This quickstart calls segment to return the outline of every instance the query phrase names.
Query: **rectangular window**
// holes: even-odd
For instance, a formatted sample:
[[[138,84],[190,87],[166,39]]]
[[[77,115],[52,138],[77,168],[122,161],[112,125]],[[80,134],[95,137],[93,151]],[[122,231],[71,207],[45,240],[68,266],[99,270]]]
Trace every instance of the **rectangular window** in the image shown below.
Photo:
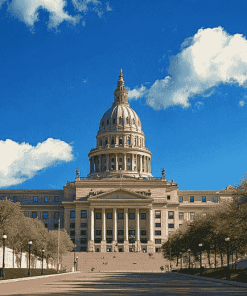
[[[161,212],[159,211],[155,211],[155,218],[161,218]]]
[[[127,169],[128,170],[130,170],[130,166],[128,164]]]
[[[75,223],[70,223],[70,228],[75,228]]]
[[[101,243],[101,238],[95,238],[95,243]]]
[[[58,224],[56,222],[54,225],[54,229],[58,229]]]
[[[101,230],[96,230],[96,235],[101,235]]]
[[[161,235],[161,231],[160,230],[156,230],[155,233],[155,235]]]
[[[111,161],[114,162],[114,158],[112,158]]]
[[[124,235],[124,230],[118,230],[118,235]]]
[[[168,228],[174,228],[174,224],[168,224]]]
[[[80,241],[81,244],[86,244],[87,243],[87,239],[85,238],[81,238]]]
[[[119,162],[122,162],[122,158],[119,158]]]
[[[114,165],[111,166],[112,170],[114,170]]]
[[[75,218],[75,211],[70,211],[70,218]]]
[[[75,231],[73,230],[71,231],[70,232],[70,236],[75,236]]]
[[[155,239],[155,244],[161,244],[161,239]]]
[[[184,219],[184,212],[179,212],[179,219],[182,220]]]
[[[129,236],[135,235],[135,230],[129,230]]]
[[[202,202],[206,202],[206,196],[202,196]]]
[[[81,252],[87,252],[87,247],[81,247]]]
[[[81,223],[81,228],[87,228],[87,223]]]
[[[118,219],[123,219],[123,215],[125,214],[121,213],[118,213]]]
[[[46,223],[44,224],[45,228],[48,228],[48,224]]]
[[[32,212],[32,218],[37,218],[37,212]]]
[[[119,165],[119,170],[122,170],[122,165]]]
[[[112,213],[107,213],[107,219],[112,219]]]
[[[33,202],[37,202],[38,201],[38,197],[36,196],[33,197]]]
[[[59,197],[57,196],[55,196],[54,199],[55,202],[59,202]]]
[[[142,220],[146,220],[146,213],[141,213],[141,218]]]
[[[168,214],[168,219],[174,219],[174,212],[173,211],[169,211]]]
[[[87,235],[87,230],[81,230],[81,235]]]
[[[14,196],[13,198],[13,202],[17,202],[17,196]]]
[[[101,213],[96,213],[96,217],[95,215],[96,219],[101,219]]]
[[[48,202],[48,196],[45,196],[44,198],[44,202]]]
[[[190,219],[194,219],[195,215],[194,211],[193,213],[192,211],[190,214]]]
[[[144,235],[145,237],[146,233],[146,230],[141,230],[140,233],[140,235]]]
[[[43,212],[43,219],[47,219],[48,217],[48,213],[47,212]]]
[[[87,218],[87,211],[85,210],[81,210],[81,218]]]
[[[179,202],[182,203],[183,201],[183,197],[179,197]]]
[[[183,224],[179,224],[179,227],[183,226],[181,225]]]
[[[190,196],[190,202],[193,203],[194,201],[194,196]]]
[[[218,197],[216,196],[217,197],[213,197],[213,202],[218,202]]]
[[[161,227],[161,223],[155,223],[155,227]]]
[[[130,164],[131,162],[131,158],[128,158],[127,160]]]
[[[107,235],[112,236],[112,230],[107,230]]]
[[[118,240],[118,244],[119,242],[120,244],[124,243],[124,239],[122,238],[118,238],[117,242]]]
[[[5,200],[5,196],[3,196],[2,195],[1,200]]]
[[[59,212],[54,212],[54,219],[59,219]]]
[[[170,195],[168,195],[167,198],[167,200],[170,200]]]
[[[108,244],[112,243],[112,238],[108,238],[106,239],[107,243],[110,243]]]
[[[155,248],[155,252],[158,253],[160,252],[160,248]]]
[[[146,244],[147,242],[147,238],[140,238],[140,242]]]
[[[135,219],[135,214],[133,213],[129,213],[129,219],[132,219],[130,220]]]

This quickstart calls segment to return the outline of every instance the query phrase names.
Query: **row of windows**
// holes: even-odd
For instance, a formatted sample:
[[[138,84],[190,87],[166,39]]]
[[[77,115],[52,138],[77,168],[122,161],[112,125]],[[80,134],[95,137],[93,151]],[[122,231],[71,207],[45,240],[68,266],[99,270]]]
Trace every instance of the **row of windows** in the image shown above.
[[[135,234],[135,230],[129,230],[129,236],[134,236]],[[141,236],[145,236],[146,234],[146,230],[140,230],[140,234]],[[113,235],[113,231],[111,230],[107,230],[107,234],[108,236],[112,236]],[[81,235],[87,235],[87,230],[81,230]],[[118,230],[118,235],[124,235],[124,230]],[[101,235],[101,230],[97,230],[95,231],[96,235]],[[155,235],[161,235],[161,231],[159,230],[157,231],[155,231]],[[74,231],[70,231],[70,236],[75,236],[75,231],[73,230]]]
[[[86,238],[82,238],[81,240],[80,238],[80,244],[87,244],[87,240],[88,241]],[[95,238],[94,242],[97,243],[101,243],[101,238]],[[147,238],[141,238],[140,241],[142,243],[147,243]],[[161,239],[155,239],[155,244],[161,244]],[[124,239],[120,238],[118,238],[117,242],[120,243],[124,243]],[[106,241],[108,243],[112,243],[112,238],[107,238]],[[135,240],[133,239],[129,239],[129,243],[135,243]]]
[[[34,196],[32,197],[33,201],[33,202],[44,201],[44,202],[48,202],[49,198],[48,200],[48,196],[40,197],[38,199],[38,196]],[[56,196],[52,199],[56,202],[59,202],[59,198],[60,197]],[[17,200],[17,196],[14,196],[13,198],[13,202],[16,202]],[[7,198],[6,196],[2,196],[1,199],[2,200],[6,200]]]
[[[86,210],[82,210],[81,213],[81,218],[87,218],[87,212]],[[102,219],[102,213],[95,213],[95,219]],[[129,213],[128,216],[130,220],[136,219],[135,218],[135,213]],[[119,220],[124,219],[124,213],[118,213],[118,218]],[[140,216],[142,220],[145,220],[146,218],[146,213],[140,213]],[[70,211],[70,218],[75,218],[75,211]],[[112,213],[106,213],[106,218],[108,219],[112,219]]]
[[[207,198],[206,196],[202,196],[201,199],[202,202],[207,202]],[[217,202],[218,202],[218,197],[216,197],[218,196],[214,197],[211,199],[210,200],[210,201]],[[193,203],[195,199],[194,200],[194,196],[190,196],[190,202]],[[179,202],[183,203],[182,202],[184,201],[183,197],[180,196],[179,198]]]
[[[135,124],[135,120],[134,118],[132,119],[130,118],[129,120],[128,116],[125,120],[126,122],[126,124],[131,124],[131,120],[133,124]],[[119,119],[119,123],[121,124],[123,123],[123,119],[120,115]],[[118,118],[113,118],[112,121],[113,124],[116,124],[117,120],[116,119]],[[110,122],[108,118],[106,121],[107,126],[108,125],[109,125]],[[103,120],[101,123],[102,127],[103,127],[105,123]],[[138,120],[138,126],[140,126],[140,122]]]
[[[81,223],[81,228],[87,228],[87,223]],[[75,223],[70,223],[70,228],[75,228]],[[161,223],[155,223],[155,227],[161,227]]]
[[[42,212],[42,218],[44,219],[48,219],[48,212]],[[54,212],[54,219],[58,219],[59,217],[59,212]],[[37,212],[32,212],[32,218],[37,218]]]

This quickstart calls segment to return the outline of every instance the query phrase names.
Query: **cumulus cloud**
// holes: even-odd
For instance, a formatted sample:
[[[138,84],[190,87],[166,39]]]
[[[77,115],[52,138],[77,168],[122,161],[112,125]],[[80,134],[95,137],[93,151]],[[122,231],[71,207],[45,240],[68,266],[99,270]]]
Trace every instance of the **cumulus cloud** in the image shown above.
[[[142,85],[142,86],[138,88],[134,88],[133,90],[128,89],[128,98],[131,99],[137,99],[142,97],[145,96],[146,92],[147,92],[147,88],[146,87]]]
[[[48,28],[56,28],[60,24],[65,21],[75,24],[79,22],[82,17],[82,12],[84,17],[89,9],[91,9],[101,16],[103,12],[102,6],[100,1],[96,0],[71,0],[77,15],[71,16],[65,9],[67,5],[67,1],[65,0],[9,0],[0,0],[0,7],[4,2],[8,2],[8,11],[14,16],[25,23],[28,26],[33,27],[35,22],[39,21],[39,10],[41,9],[45,10],[49,12],[49,21]]]
[[[170,62],[168,70],[168,75],[163,79],[159,79],[144,93],[147,103],[155,109],[160,109],[175,105],[179,105],[186,108],[190,105],[189,99],[197,95],[206,96],[210,96],[213,92],[215,87],[221,84],[236,84],[243,87],[247,87],[247,39],[241,34],[230,35],[221,27],[214,28],[201,29],[192,37],[188,38],[182,43],[180,53],[170,58]],[[139,90],[134,88],[131,92],[138,91]]]
[[[240,100],[239,103],[240,106],[244,106],[245,104],[246,103],[242,100]]]
[[[20,143],[15,142],[8,138],[6,141],[0,141],[0,187],[5,187],[20,184],[33,177],[40,171],[48,167],[53,166],[62,162],[67,162],[71,161],[74,157],[72,151],[73,149],[71,145],[63,141],[56,139],[48,138],[47,140],[34,146],[24,142]]]

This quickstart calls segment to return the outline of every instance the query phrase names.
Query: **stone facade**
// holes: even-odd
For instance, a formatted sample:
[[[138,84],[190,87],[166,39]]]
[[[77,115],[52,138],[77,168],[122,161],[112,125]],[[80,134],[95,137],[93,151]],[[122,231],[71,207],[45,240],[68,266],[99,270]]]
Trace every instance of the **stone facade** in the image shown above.
[[[88,177],[80,177],[80,173],[77,169],[75,181],[67,183],[62,190],[0,190],[0,198],[9,199],[15,202],[19,202],[26,216],[41,219],[48,229],[58,229],[58,220],[60,216],[61,228],[65,228],[76,245],[76,251],[103,252],[159,252],[161,246],[168,238],[184,221],[193,219],[197,215],[204,215],[224,199],[231,198],[231,188],[220,191],[179,191],[177,183],[166,180],[164,170],[162,178],[154,178],[151,173],[151,153],[145,146],[145,138],[139,117],[134,110],[130,108],[128,101],[128,92],[124,85],[123,75],[121,70],[114,96],[113,106],[105,112],[100,122],[96,147],[89,152],[90,165]]]

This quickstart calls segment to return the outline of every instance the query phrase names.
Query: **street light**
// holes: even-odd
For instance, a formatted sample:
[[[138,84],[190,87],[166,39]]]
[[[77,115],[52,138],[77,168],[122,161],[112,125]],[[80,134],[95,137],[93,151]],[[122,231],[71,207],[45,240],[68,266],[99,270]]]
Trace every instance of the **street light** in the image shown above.
[[[188,249],[189,257],[189,270],[190,268],[190,255],[191,249]]]
[[[31,248],[32,242],[30,239],[28,243],[29,247],[29,263],[28,276],[31,276],[30,265],[30,260]]]
[[[227,244],[227,259],[228,273],[228,280],[230,278],[229,263],[229,244],[230,238],[228,237],[226,237],[225,240]]]
[[[78,255],[76,258],[76,271],[78,271]]]
[[[76,244],[74,247],[74,272],[76,271],[75,268],[76,262],[75,259],[76,261],[75,257],[76,249]]]
[[[42,251],[42,269],[41,273],[43,276],[43,259],[45,250],[43,248]]]
[[[5,277],[4,272],[5,262],[4,264],[5,254],[5,241],[7,237],[8,236],[4,233],[2,236],[3,242],[3,256],[2,271],[2,277],[4,280]]]
[[[200,275],[202,275],[202,243],[199,243],[198,245],[200,249]]]

